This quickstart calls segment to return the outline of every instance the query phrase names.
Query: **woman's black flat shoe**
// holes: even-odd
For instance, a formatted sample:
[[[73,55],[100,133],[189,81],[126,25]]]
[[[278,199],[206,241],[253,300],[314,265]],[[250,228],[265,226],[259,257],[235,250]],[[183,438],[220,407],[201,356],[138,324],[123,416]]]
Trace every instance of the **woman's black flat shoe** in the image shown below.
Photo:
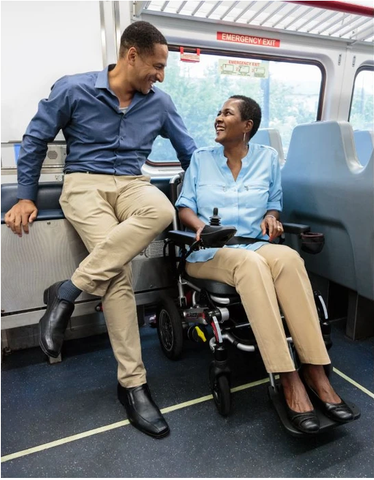
[[[288,418],[293,426],[298,430],[302,432],[310,434],[314,434],[319,432],[320,426],[319,420],[316,414],[315,409],[307,412],[300,413],[293,410],[288,407],[286,400],[285,399],[285,404]]]
[[[317,415],[315,410],[300,413],[293,410],[288,406],[284,393],[282,385],[279,386],[281,394],[282,392],[284,403],[286,408],[287,416],[291,423],[293,427],[302,432],[311,434],[318,433],[320,427],[320,423]]]
[[[331,419],[337,422],[346,423],[354,420],[354,415],[351,409],[343,400],[339,403],[331,403],[322,401],[321,399],[315,391],[315,390],[305,383],[307,390],[310,395],[319,405],[323,411],[324,414]]]

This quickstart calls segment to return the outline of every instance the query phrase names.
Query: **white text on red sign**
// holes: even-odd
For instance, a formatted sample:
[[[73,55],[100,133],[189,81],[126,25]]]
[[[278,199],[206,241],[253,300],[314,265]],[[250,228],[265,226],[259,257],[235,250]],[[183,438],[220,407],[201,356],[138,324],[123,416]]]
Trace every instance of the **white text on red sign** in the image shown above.
[[[280,39],[274,39],[262,37],[258,37],[246,35],[242,35],[225,32],[217,32],[217,40],[244,44],[255,45],[259,45],[271,47],[280,47]]]

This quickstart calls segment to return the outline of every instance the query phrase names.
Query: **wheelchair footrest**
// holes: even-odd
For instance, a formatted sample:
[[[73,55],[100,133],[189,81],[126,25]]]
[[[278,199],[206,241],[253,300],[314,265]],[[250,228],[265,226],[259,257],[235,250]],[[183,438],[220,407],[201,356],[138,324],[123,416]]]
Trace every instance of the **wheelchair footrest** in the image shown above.
[[[273,404],[283,425],[288,432],[289,433],[294,436],[312,437],[313,435],[304,433],[298,430],[293,426],[288,418],[286,410],[282,393],[279,392],[278,388],[274,389],[270,384],[268,390],[269,397]],[[344,425],[344,424],[336,422],[325,416],[319,408],[315,407],[315,410],[318,416],[320,423],[320,429],[318,433],[322,432],[337,426]],[[354,420],[357,420],[361,414],[359,408],[351,402],[346,401],[347,405],[351,408],[354,414]]]

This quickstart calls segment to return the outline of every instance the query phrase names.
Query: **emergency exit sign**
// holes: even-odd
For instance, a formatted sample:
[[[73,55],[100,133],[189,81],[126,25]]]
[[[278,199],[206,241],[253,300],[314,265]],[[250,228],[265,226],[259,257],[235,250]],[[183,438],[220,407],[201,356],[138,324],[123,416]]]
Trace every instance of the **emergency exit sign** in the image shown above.
[[[217,40],[238,43],[243,44],[254,45],[258,45],[270,47],[280,47],[280,40],[276,39],[246,35],[237,34],[226,32],[217,32]]]

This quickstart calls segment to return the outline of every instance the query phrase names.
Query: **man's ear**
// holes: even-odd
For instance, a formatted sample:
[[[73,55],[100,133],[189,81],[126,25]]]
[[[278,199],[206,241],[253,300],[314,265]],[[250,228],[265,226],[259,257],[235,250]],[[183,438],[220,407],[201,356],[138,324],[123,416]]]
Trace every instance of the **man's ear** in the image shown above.
[[[134,65],[136,59],[138,55],[138,53],[135,47],[130,47],[126,54],[129,64]]]

